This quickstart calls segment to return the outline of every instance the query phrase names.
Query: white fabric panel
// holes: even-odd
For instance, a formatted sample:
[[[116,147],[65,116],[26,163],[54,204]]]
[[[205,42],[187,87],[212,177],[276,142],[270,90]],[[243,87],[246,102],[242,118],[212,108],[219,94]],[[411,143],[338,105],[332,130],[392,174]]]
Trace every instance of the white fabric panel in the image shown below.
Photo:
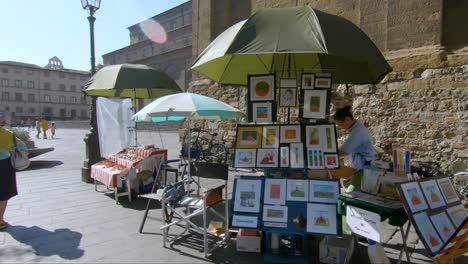
[[[132,108],[131,99],[110,98],[98,97],[96,109],[98,130],[99,132],[99,138],[101,157],[107,158],[130,145],[133,135],[130,135],[128,127],[134,127],[135,123],[131,119],[133,113]]]

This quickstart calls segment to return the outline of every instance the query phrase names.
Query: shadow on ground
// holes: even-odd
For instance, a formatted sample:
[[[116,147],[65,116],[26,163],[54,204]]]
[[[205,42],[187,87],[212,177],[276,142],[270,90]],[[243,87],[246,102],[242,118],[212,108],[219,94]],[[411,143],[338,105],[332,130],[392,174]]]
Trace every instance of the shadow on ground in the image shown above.
[[[81,233],[66,228],[58,229],[51,231],[35,226],[28,227],[19,225],[15,225],[7,228],[4,232],[10,234],[14,239],[23,244],[31,246],[36,256],[50,256],[57,255],[64,259],[73,260],[82,257],[84,254],[84,250],[78,248],[82,237]]]
[[[25,170],[25,171],[32,170],[46,169],[55,167],[63,164],[63,162],[62,161],[54,160],[31,160],[30,166],[26,169]]]

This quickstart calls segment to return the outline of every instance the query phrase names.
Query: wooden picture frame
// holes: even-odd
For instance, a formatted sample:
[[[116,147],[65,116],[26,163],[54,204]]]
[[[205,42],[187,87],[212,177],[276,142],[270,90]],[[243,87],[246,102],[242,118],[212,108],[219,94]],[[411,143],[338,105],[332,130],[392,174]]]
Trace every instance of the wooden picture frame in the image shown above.
[[[258,168],[274,168],[278,167],[278,149],[273,149],[269,148],[267,149],[257,149],[257,158],[256,163]]]
[[[280,222],[288,222],[288,206],[272,205],[264,205],[263,208],[263,221]]]
[[[339,222],[337,214],[336,204],[329,204],[307,203],[307,217],[306,232],[311,233],[333,235],[339,235]]]
[[[279,91],[279,106],[282,107],[296,107],[297,105],[297,89],[295,88],[289,87],[291,88],[280,88]]]
[[[252,103],[252,121],[255,122],[272,122],[273,118],[272,107],[272,102],[262,102],[258,103]]]
[[[290,146],[290,168],[303,168],[305,167],[304,156],[304,152],[303,143],[291,143]]]
[[[165,171],[165,186],[174,185],[178,180],[179,170],[176,168],[166,168]]]
[[[271,101],[275,100],[275,75],[249,75],[249,95],[250,101]]]
[[[307,167],[310,169],[324,169],[325,167],[325,162],[323,152],[321,148],[307,148]]]
[[[284,126],[280,126],[280,143],[297,143],[301,142],[301,126],[299,125],[282,125]]]
[[[328,169],[336,169],[340,168],[340,162],[339,155],[336,153],[324,153],[325,168]]]
[[[323,129],[318,125],[306,125],[305,127],[306,141],[306,147],[309,148],[322,148],[323,143],[321,142],[323,141],[322,136]]]
[[[309,119],[326,119],[328,93],[327,90],[317,90],[303,90],[303,108],[302,117]]]
[[[265,182],[264,203],[266,204],[285,205],[286,203],[286,180],[285,178],[279,179],[267,178],[266,177]]]
[[[234,167],[239,168],[252,168],[256,167],[256,159],[257,155],[256,153],[257,149],[241,149],[237,148],[235,149],[234,162]]]
[[[338,152],[337,146],[336,129],[335,124],[330,124],[326,125],[322,125],[321,128],[321,136],[322,148],[324,152]]]
[[[279,126],[263,126],[263,130],[262,133],[263,137],[262,142],[262,148],[278,148],[279,146]]]
[[[334,203],[334,204],[338,203],[338,198],[340,194],[340,185],[339,180],[309,180],[309,201],[319,203]]]
[[[280,149],[280,154],[279,152],[280,158],[280,167],[287,168],[290,166],[290,153],[289,146],[281,146]]]
[[[303,73],[301,77],[301,88],[304,89],[314,89],[315,79],[315,74],[311,73]]]
[[[236,143],[236,148],[260,148],[262,144],[262,127],[260,126],[237,126]]]

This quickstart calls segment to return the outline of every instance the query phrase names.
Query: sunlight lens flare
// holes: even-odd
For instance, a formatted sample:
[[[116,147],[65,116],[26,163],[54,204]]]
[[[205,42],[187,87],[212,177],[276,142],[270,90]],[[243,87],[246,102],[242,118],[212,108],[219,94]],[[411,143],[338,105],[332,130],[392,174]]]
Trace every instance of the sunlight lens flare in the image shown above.
[[[167,39],[167,35],[165,30],[160,23],[157,22],[151,19],[144,21],[140,23],[140,27],[144,34],[151,40],[156,43],[160,44],[165,43]]]

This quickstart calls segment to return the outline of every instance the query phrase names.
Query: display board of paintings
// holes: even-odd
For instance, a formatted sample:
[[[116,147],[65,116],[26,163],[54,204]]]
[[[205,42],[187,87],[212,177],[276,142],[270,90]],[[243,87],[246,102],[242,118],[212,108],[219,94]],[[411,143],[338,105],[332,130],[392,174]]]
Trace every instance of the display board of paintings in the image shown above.
[[[330,97],[332,85],[332,77],[330,73],[313,74],[311,73],[303,73],[301,79],[301,89],[299,111],[299,116],[304,119],[326,119],[329,114]]]
[[[232,209],[232,218],[231,222],[232,226],[239,227],[257,228],[261,223],[261,214],[263,211],[263,203],[264,177],[254,176],[235,176],[234,183]]]
[[[270,74],[268,75],[249,75],[248,78],[248,121],[250,122],[263,123],[276,122],[276,97],[275,74]],[[291,94],[291,98],[285,103],[292,104],[293,99]],[[283,92],[283,96],[287,95]]]
[[[468,216],[467,212],[460,200],[454,188],[452,181],[447,177],[441,178],[431,178],[420,181],[413,181],[397,183],[397,189],[403,199],[405,209],[417,232],[425,247],[432,256],[436,255],[452,237]]]

